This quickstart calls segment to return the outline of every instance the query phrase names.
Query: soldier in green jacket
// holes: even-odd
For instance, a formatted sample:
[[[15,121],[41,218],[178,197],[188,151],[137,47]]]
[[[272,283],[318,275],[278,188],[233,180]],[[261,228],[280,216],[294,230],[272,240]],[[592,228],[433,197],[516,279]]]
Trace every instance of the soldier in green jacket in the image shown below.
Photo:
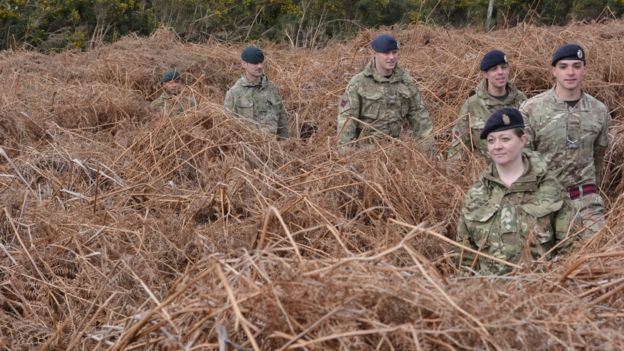
[[[407,119],[411,127],[412,137],[416,139],[426,139],[432,131],[432,124],[427,110],[424,105],[419,91],[412,77],[397,64],[398,44],[393,37],[387,34],[382,34],[371,42],[373,57],[364,70],[353,77],[348,84],[346,90],[339,103],[339,114],[337,120],[338,143],[342,150],[354,140],[375,136],[385,135],[395,137],[399,136],[403,119]],[[430,150],[433,145],[433,141],[429,138],[424,141]]]
[[[448,153],[448,159],[465,159],[469,151],[480,156],[487,157],[487,147],[485,142],[478,137],[486,121],[492,113],[501,108],[506,107],[518,108],[522,102],[526,100],[526,96],[516,88],[514,84],[508,80],[510,71],[510,67],[505,53],[499,50],[494,50],[485,54],[480,63],[481,74],[483,78],[477,87],[475,94],[468,98],[461,107],[458,119],[453,129],[453,140]]]
[[[276,85],[268,79],[264,73],[264,54],[262,50],[256,47],[251,46],[245,48],[241,54],[241,65],[244,71],[242,77],[230,88],[226,94],[224,105],[227,111],[250,121],[259,129],[267,133],[277,135],[279,139],[284,139],[288,138],[288,127],[287,114],[284,108],[281,96]]]
[[[585,55],[583,48],[575,44],[567,44],[559,48],[554,54],[551,63],[553,67],[552,71],[556,81],[555,87],[526,101],[521,107],[526,123],[529,140],[529,147],[540,152],[545,158],[550,169],[566,189],[565,196],[569,198],[575,209],[583,220],[584,236],[592,236],[604,226],[604,203],[598,187],[601,183],[604,156],[608,145],[608,125],[609,115],[607,107],[595,98],[583,91],[581,85],[586,72]]]
[[[178,114],[196,107],[197,103],[194,97],[189,95],[184,91],[185,87],[180,74],[176,69],[172,69],[163,73],[160,80],[163,91],[161,95],[150,104],[151,107],[164,113],[169,113]]]
[[[561,197],[562,187],[548,171],[546,162],[536,151],[523,151],[527,139],[521,114],[516,108],[503,108],[495,112],[487,121],[480,134],[480,139],[486,140],[488,152],[492,160],[490,165],[482,174],[474,186],[468,191],[458,224],[456,241],[477,251],[507,262],[530,267],[535,260],[546,260],[569,249],[571,241],[568,237],[574,214],[570,207]],[[463,249],[457,249],[459,266],[483,275],[507,273],[511,270],[510,266]]]

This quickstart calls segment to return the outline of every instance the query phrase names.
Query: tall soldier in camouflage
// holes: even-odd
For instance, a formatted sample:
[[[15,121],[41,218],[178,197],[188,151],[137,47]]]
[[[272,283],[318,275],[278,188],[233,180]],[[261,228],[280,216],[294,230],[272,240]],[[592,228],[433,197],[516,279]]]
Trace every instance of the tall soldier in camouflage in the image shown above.
[[[476,89],[475,94],[468,98],[461,107],[458,120],[453,129],[453,139],[451,147],[448,152],[448,159],[467,159],[467,151],[487,158],[487,147],[485,142],[478,137],[486,121],[492,113],[501,108],[506,107],[518,108],[522,102],[526,100],[526,96],[516,88],[514,84],[508,80],[510,72],[510,67],[505,53],[499,50],[494,50],[485,54],[480,63],[482,79]]]
[[[348,84],[346,90],[339,103],[339,113],[337,121],[338,143],[342,151],[354,140],[371,136],[388,135],[392,137],[398,137],[401,131],[402,120],[406,117],[411,127],[412,137],[417,139],[426,138],[432,132],[432,126],[429,114],[423,103],[420,93],[412,77],[397,64],[398,42],[391,36],[383,33],[371,42],[373,57],[364,70],[353,77]],[[426,142],[430,150],[433,145],[433,141],[429,138]]]
[[[264,73],[264,54],[262,50],[255,47],[251,46],[245,48],[241,54],[241,65],[244,71],[242,77],[230,88],[226,94],[224,105],[226,110],[238,116],[252,121],[257,128],[267,133],[277,135],[279,139],[284,139],[288,138],[288,127],[287,114],[284,108],[281,96],[276,85],[268,79]]]
[[[522,116],[518,110],[513,108],[503,108],[495,112],[487,121],[480,134],[480,139],[485,140],[492,163],[481,175],[479,179],[467,193],[458,224],[456,241],[471,249],[504,261],[527,267],[536,261],[545,260],[569,250],[571,241],[566,239],[574,218],[574,214],[570,207],[561,197],[562,188],[554,176],[547,172],[547,164],[538,152],[523,150],[528,138],[524,133]],[[459,266],[482,275],[507,273],[511,270],[510,266],[475,253],[457,248]]]
[[[605,105],[582,90],[581,85],[586,72],[585,55],[583,48],[575,44],[566,44],[557,49],[552,58],[553,74],[556,80],[555,87],[528,100],[520,107],[526,121],[529,138],[529,147],[543,154],[551,170],[566,189],[565,196],[569,198],[583,222],[584,227],[583,236],[590,237],[604,226],[604,204],[597,187],[601,182],[604,156],[608,145],[608,110]]]
[[[150,104],[151,107],[162,112],[167,113],[179,114],[197,107],[197,103],[194,97],[185,92],[185,87],[180,74],[176,69],[172,69],[163,73],[161,77],[162,94]]]

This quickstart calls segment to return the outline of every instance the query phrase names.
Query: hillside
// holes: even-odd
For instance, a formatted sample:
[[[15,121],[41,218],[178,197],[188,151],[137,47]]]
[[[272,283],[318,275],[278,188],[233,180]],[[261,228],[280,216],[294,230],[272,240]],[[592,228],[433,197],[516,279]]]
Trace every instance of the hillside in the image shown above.
[[[464,194],[484,165],[477,160],[455,163],[421,154],[418,144],[406,136],[345,157],[335,151],[337,102],[350,78],[368,62],[367,44],[377,32],[363,31],[352,41],[314,50],[266,47],[268,76],[279,85],[290,117],[290,139],[280,143],[222,112],[222,102],[227,88],[240,76],[239,46],[184,44],[164,29],[147,38],[130,37],[88,52],[66,52],[48,55],[25,51],[0,53],[0,72],[5,84],[0,93],[0,199],[0,347],[10,350],[217,350],[225,340],[243,350],[434,350],[441,349],[546,350],[624,350],[624,261],[622,212],[624,137],[624,20],[553,28],[525,26],[489,33],[421,26],[392,30],[401,43],[400,64],[417,79],[434,124],[434,139],[441,156],[450,144],[450,130],[461,104],[479,81],[478,62],[484,52],[496,47],[508,53],[516,85],[530,96],[549,88],[553,81],[548,62],[554,49],[566,41],[584,45],[588,56],[587,91],[607,104],[612,114],[604,189],[608,210],[608,226],[590,241],[580,242],[570,256],[501,278],[457,277],[446,238],[452,238]],[[157,96],[159,74],[170,67],[179,68],[200,106],[180,116],[162,115],[149,110],[149,102]]]

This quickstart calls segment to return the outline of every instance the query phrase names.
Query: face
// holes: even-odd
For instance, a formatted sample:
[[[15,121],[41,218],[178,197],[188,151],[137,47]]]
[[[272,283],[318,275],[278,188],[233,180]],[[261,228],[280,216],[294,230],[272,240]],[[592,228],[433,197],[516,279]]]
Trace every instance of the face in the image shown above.
[[[243,61],[241,61],[241,64],[244,70],[245,75],[248,80],[254,81],[260,79],[264,73],[264,62],[254,64]]]
[[[581,89],[581,84],[583,80],[586,70],[584,62],[577,60],[559,60],[553,68],[553,74],[556,79],[557,86],[566,90],[575,91]]]
[[[508,79],[510,71],[510,67],[507,63],[503,63],[492,67],[486,71],[482,72],[484,78],[489,82],[487,83],[497,88],[502,88],[506,86]]]
[[[167,94],[174,95],[178,95],[182,88],[182,83],[180,79],[174,79],[163,83],[163,88]]]
[[[393,50],[384,53],[378,52],[374,52],[374,57],[377,70],[384,75],[386,75],[392,72],[396,66],[398,59],[398,50]]]
[[[527,139],[526,133],[520,137],[515,134],[514,129],[489,133],[486,140],[487,142],[488,153],[496,165],[503,166],[517,160],[521,155],[522,150],[526,143]]]

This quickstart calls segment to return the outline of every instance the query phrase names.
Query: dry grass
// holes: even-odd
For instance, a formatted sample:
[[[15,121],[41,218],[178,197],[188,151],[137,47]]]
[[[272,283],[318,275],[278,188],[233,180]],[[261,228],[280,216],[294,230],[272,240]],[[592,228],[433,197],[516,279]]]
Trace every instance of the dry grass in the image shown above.
[[[485,51],[498,47],[508,53],[517,85],[531,96],[551,86],[548,61],[553,48],[568,40],[584,45],[590,58],[586,89],[606,103],[612,112],[611,139],[604,189],[609,204],[608,227],[560,261],[522,269],[506,277],[456,277],[446,237],[452,237],[463,195],[483,166],[479,161],[452,163],[423,156],[410,138],[382,141],[371,150],[344,157],[335,152],[336,104],[349,78],[367,63],[366,45],[375,32],[362,32],[355,40],[316,51],[267,47],[268,74],[280,86],[290,117],[291,140],[279,142],[224,114],[220,105],[226,90],[239,77],[238,56],[240,47],[180,44],[172,34],[162,30],[150,38],[129,38],[87,53],[65,53],[49,56],[28,52],[3,53],[0,58],[4,87],[0,95],[1,133],[0,172],[0,349],[15,350],[421,350],[441,349],[612,350],[624,349],[624,253],[620,217],[624,211],[621,161],[624,157],[622,110],[624,103],[624,22],[547,28],[521,27],[487,34],[420,26],[394,32],[402,43],[401,64],[417,78],[434,122],[436,145],[442,154],[449,145],[450,129],[459,107],[478,81],[478,60]],[[155,114],[147,105],[155,97],[159,73],[171,66],[183,70],[190,90],[199,101],[198,109],[177,117]],[[300,131],[312,128],[317,132],[299,139]]]

